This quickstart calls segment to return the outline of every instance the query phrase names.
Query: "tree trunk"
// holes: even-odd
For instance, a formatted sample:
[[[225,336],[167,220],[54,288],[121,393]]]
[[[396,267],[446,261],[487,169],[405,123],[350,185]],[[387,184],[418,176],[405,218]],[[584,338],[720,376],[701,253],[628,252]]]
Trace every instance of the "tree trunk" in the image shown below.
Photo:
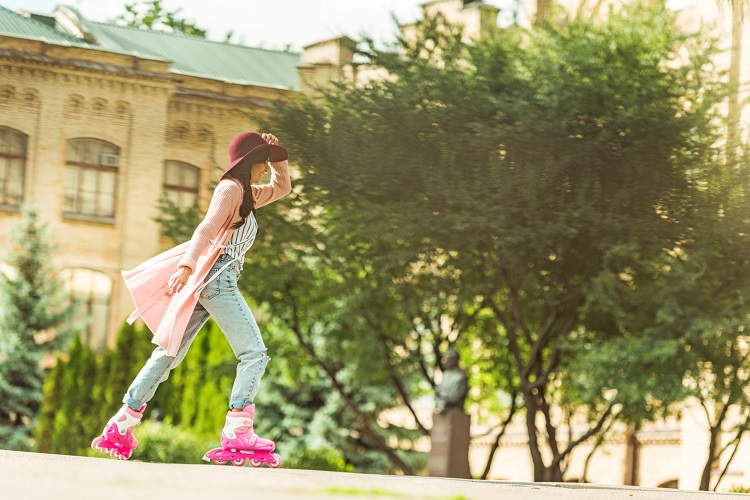
[[[530,393],[525,391],[524,396],[526,415],[527,432],[529,439],[529,448],[534,469],[533,474],[533,478],[534,482],[563,482],[562,471],[559,461],[549,465],[545,464],[541,453],[536,424],[536,419],[540,410],[536,395]]]
[[[638,486],[638,470],[639,464],[640,444],[636,435],[636,425],[632,425],[627,428],[625,435],[626,447],[625,470],[623,485]]]
[[[545,467],[539,445],[536,424],[536,418],[538,410],[535,398],[524,390],[524,399],[525,403],[527,431],[529,442],[529,448],[533,466],[533,478],[534,482],[543,481],[543,471]]]
[[[710,486],[711,474],[714,463],[718,460],[717,453],[718,442],[720,434],[720,427],[719,426],[711,428],[710,432],[709,451],[708,458],[704,467],[699,488],[702,491],[709,491]]]
[[[501,428],[491,448],[485,468],[480,479],[486,480],[490,472],[494,456],[500,445],[500,442],[515,414],[517,409],[517,393],[514,391],[511,396],[512,403],[508,415],[501,425]]]

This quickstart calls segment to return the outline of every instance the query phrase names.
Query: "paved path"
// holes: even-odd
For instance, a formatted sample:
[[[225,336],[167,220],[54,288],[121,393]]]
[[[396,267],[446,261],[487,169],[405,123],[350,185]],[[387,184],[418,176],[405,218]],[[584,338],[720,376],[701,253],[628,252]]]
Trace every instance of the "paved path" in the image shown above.
[[[702,493],[692,491],[583,485],[478,481],[420,477],[407,477],[281,469],[205,465],[158,464],[108,459],[0,451],[0,500],[18,500],[51,498],[57,500],[109,500],[122,499],[145,500],[207,500],[217,498],[228,500],[242,499],[275,500],[327,499],[334,500],[354,498],[361,500],[419,499],[434,500],[632,500],[710,500],[750,498],[746,495],[732,494]]]

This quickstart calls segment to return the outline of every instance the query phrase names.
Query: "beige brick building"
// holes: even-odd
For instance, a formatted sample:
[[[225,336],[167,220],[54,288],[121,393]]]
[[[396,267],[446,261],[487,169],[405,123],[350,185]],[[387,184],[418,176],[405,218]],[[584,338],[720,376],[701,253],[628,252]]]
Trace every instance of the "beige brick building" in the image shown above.
[[[53,263],[69,283],[74,294],[86,302],[84,314],[93,319],[85,338],[98,351],[113,342],[116,332],[133,309],[132,301],[119,274],[121,269],[130,269],[169,245],[154,219],[158,214],[157,203],[163,192],[182,207],[196,202],[205,210],[210,198],[210,187],[228,165],[227,144],[239,132],[258,129],[258,118],[267,115],[274,101],[284,99],[300,89],[300,54],[250,48],[174,34],[151,32],[89,21],[73,8],[59,6],[52,15],[19,14],[0,7],[0,248],[7,252],[7,228],[19,219],[21,205],[28,203],[38,206],[43,220],[54,230],[57,247]],[[316,43],[314,56],[304,62],[304,72],[310,79],[335,78],[341,73],[333,59],[341,44],[339,39]]]

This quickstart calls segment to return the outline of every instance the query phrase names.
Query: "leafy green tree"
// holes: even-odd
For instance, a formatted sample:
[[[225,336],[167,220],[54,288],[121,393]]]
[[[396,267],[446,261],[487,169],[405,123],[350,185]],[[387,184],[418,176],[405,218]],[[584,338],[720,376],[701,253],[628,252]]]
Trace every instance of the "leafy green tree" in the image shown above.
[[[206,38],[206,30],[199,28],[193,23],[179,16],[181,8],[171,12],[164,9],[162,5],[162,0],[148,0],[125,4],[125,13],[116,17],[114,21],[119,21],[128,26],[153,30],[163,30],[166,28],[174,32],[178,32],[202,38]]]
[[[356,324],[358,333],[377,334],[359,327],[373,310],[378,322],[394,314],[411,319],[410,327],[395,330],[409,349],[398,352],[416,366],[427,351],[436,366],[439,352],[456,339],[495,339],[478,350],[494,353],[497,388],[519,392],[524,408],[535,480],[561,481],[566,460],[576,446],[601,432],[623,409],[624,403],[599,386],[588,393],[602,395],[598,400],[564,390],[561,385],[576,352],[566,347],[580,335],[617,336],[617,330],[589,330],[583,314],[601,276],[624,264],[653,262],[682,238],[681,218],[689,211],[693,172],[703,173],[711,142],[699,134],[707,129],[712,116],[705,114],[719,99],[709,68],[701,63],[712,48],[698,37],[681,36],[673,30],[671,15],[658,5],[648,9],[628,5],[600,24],[578,19],[553,30],[509,31],[470,46],[461,42],[460,33],[428,19],[415,39],[402,39],[396,51],[368,50],[373,61],[393,77],[359,86],[340,84],[309,99],[284,104],[274,118],[278,133],[292,146],[291,154],[303,166],[301,198],[317,211],[318,253],[326,255],[331,247],[347,242],[360,272],[340,276],[350,293],[339,301],[346,305],[352,295],[377,307],[360,307],[355,321],[324,310],[289,310],[305,320],[322,312],[332,329],[324,333],[342,345],[332,321]],[[587,402],[590,430],[566,442],[558,435],[565,406]],[[429,315],[436,312],[437,324],[451,334],[409,339],[414,330],[431,331]],[[672,54],[682,45],[694,58],[676,62]],[[294,289],[278,287],[277,303],[294,294]],[[308,278],[295,272],[293,287]],[[318,343],[301,338],[300,345],[318,347]],[[423,279],[429,271],[445,280]],[[318,354],[330,363],[342,357]],[[428,288],[414,290],[415,279]]]
[[[31,437],[40,408],[45,374],[42,365],[43,356],[64,348],[78,326],[72,321],[74,309],[50,265],[51,245],[46,227],[39,219],[38,211],[32,207],[24,207],[20,221],[10,232],[10,249],[7,260],[9,271],[0,274],[0,391],[0,446],[8,449],[29,450],[32,445]]]
[[[592,303],[603,299],[608,302],[600,309],[609,311],[609,328],[625,333],[613,342],[578,344],[581,349],[595,355],[599,363],[586,355],[578,358],[591,377],[609,380],[609,387],[628,392],[632,419],[654,411],[663,413],[675,399],[693,397],[704,409],[708,420],[709,446],[699,489],[717,488],[736,453],[737,446],[748,426],[747,364],[749,360],[745,330],[750,282],[743,270],[747,268],[748,200],[746,186],[749,159],[737,148],[739,139],[732,108],[737,105],[737,68],[730,67],[727,87],[718,85],[720,75],[703,81],[703,91],[716,97],[704,100],[701,112],[708,120],[692,130],[692,141],[703,144],[702,153],[689,159],[702,167],[687,170],[691,187],[689,209],[680,219],[682,230],[671,248],[667,248],[659,258],[648,263],[622,262],[600,277],[598,297],[592,295]],[[712,103],[728,96],[730,104],[728,121]],[[709,67],[711,50],[700,56],[696,50],[695,63]],[[712,471],[724,456],[724,470],[712,484]],[[743,15],[742,2],[732,2],[735,20]],[[724,129],[715,127],[715,123],[728,123],[727,139],[723,140]],[[647,373],[651,378],[633,377],[632,373]],[[624,368],[613,371],[612,364]],[[731,437],[722,445],[725,434]]]
[[[206,39],[207,31],[199,27],[194,23],[181,16],[182,9],[179,8],[173,11],[169,11],[164,8],[161,0],[147,0],[143,1],[137,1],[125,4],[125,12],[112,20],[113,22],[137,28],[159,31],[164,31],[180,33]],[[225,35],[223,41],[229,43],[234,36],[234,31],[230,30]]]
[[[164,195],[160,199],[157,205],[159,215],[153,220],[161,226],[162,234],[170,238],[177,244],[181,243],[190,239],[195,229],[202,219],[198,209],[197,203],[193,206],[182,209]]]

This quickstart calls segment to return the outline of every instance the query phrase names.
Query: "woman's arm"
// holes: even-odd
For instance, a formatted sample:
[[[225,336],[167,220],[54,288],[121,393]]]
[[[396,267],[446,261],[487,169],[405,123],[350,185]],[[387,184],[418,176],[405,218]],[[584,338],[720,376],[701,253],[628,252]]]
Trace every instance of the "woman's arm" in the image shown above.
[[[270,162],[271,172],[271,179],[268,184],[260,185],[253,185],[252,188],[254,203],[256,209],[275,201],[285,196],[291,192],[291,183],[288,170],[288,160],[278,162]]]

